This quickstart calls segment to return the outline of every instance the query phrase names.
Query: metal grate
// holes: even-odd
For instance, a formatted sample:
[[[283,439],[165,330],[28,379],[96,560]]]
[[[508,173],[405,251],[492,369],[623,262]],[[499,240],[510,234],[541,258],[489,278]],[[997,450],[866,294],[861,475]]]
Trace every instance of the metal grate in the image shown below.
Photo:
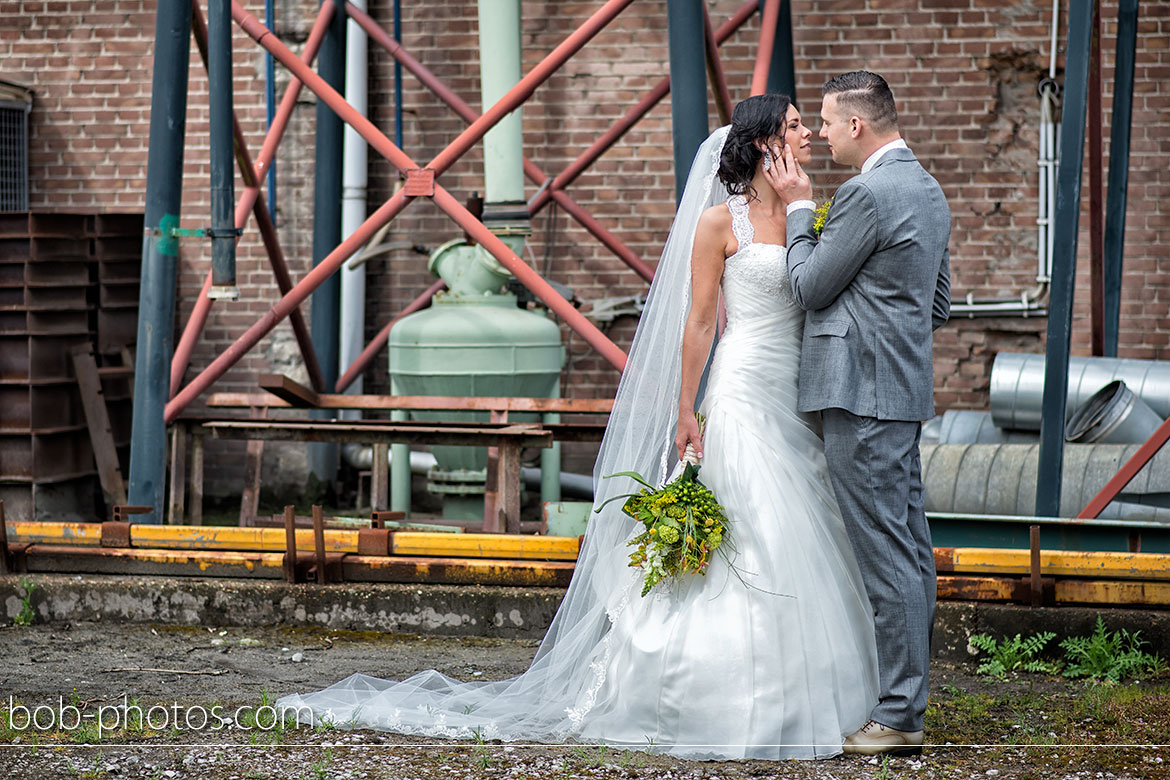
[[[26,211],[28,207],[28,118],[30,106],[25,103],[0,101],[0,211]]]

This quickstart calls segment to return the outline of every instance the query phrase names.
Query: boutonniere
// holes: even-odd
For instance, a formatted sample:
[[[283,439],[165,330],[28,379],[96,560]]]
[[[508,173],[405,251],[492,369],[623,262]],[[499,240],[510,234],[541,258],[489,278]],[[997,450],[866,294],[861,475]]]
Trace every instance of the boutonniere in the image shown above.
[[[831,198],[824,202],[814,210],[815,217],[813,227],[814,234],[818,237],[822,232],[828,217],[829,209],[833,200]]]

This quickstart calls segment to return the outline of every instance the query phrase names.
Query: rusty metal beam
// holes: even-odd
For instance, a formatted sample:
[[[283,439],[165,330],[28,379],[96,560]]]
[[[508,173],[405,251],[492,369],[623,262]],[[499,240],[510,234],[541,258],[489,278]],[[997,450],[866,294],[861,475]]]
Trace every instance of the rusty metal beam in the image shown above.
[[[399,410],[460,411],[468,410],[481,411],[504,410],[511,412],[531,412],[577,414],[607,414],[612,411],[613,399],[534,398],[522,397],[346,395],[342,394],[317,394],[318,408],[328,409]],[[220,392],[207,397],[207,406],[214,408],[242,408],[264,406],[271,408],[291,408],[291,404],[266,393],[250,393]]]

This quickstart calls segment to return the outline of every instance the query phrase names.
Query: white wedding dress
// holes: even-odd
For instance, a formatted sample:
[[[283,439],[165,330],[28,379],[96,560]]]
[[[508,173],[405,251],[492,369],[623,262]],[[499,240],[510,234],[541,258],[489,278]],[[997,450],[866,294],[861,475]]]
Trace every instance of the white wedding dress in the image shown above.
[[[722,281],[728,323],[715,351],[702,408],[708,419],[700,477],[725,509],[730,524],[722,555],[716,554],[705,576],[688,575],[640,597],[642,570],[627,567],[629,541],[642,527],[614,511],[592,520],[571,586],[528,672],[500,682],[461,682],[431,670],[397,683],[357,673],[320,692],[285,697],[277,702],[306,724],[320,721],[426,736],[533,742],[580,741],[641,748],[692,759],[817,758],[840,754],[843,737],[863,725],[877,700],[878,680],[872,613],[829,481],[821,442],[806,419],[795,411],[803,313],[794,303],[786,277],[784,246],[755,243],[746,201],[740,195],[728,200],[739,248],[726,261]],[[677,409],[678,379],[662,379],[653,352],[661,343],[636,339],[626,373],[607,436],[630,438],[610,445],[619,464],[632,457],[645,475],[674,447],[657,419],[650,443],[637,404],[653,393]],[[725,127],[708,139],[695,163],[716,164]],[[698,208],[720,193],[702,181],[687,212],[697,221]],[[664,284],[687,286],[689,277],[659,265]],[[604,442],[598,475],[622,471],[607,456]],[[661,319],[650,322],[658,331],[676,332]],[[693,232],[680,251],[689,259]],[[674,321],[679,316],[668,307],[660,316]]]

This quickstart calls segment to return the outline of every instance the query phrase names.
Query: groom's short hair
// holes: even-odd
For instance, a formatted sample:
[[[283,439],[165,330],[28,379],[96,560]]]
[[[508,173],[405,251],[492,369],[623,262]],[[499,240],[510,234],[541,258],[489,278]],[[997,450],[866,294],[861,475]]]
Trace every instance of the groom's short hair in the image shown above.
[[[832,94],[836,96],[837,104],[846,113],[859,116],[868,121],[877,132],[886,132],[897,128],[897,113],[894,99],[888,83],[880,75],[862,70],[845,73],[834,77],[826,82],[822,91],[823,97]]]

